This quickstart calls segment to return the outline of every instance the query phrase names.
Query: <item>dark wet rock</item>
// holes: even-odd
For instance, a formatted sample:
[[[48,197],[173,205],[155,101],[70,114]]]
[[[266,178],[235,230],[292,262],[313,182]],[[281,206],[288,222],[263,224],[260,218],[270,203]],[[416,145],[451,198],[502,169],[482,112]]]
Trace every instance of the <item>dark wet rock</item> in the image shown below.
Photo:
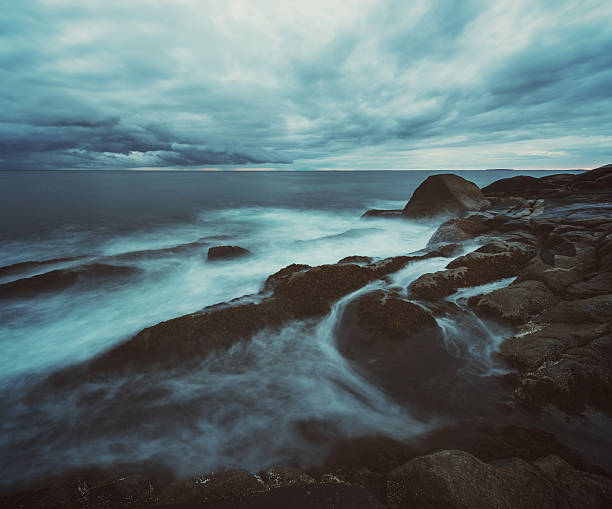
[[[306,485],[316,483],[315,479],[302,470],[294,467],[276,467],[260,472],[259,477],[263,480],[267,489],[274,489],[287,486],[300,485]]]
[[[276,287],[273,294],[276,299],[282,303],[282,308],[294,318],[305,318],[324,314],[330,311],[332,303],[347,294],[360,288],[372,279],[371,271],[363,266],[351,265],[324,265],[313,268],[305,272],[294,272],[291,277],[280,282]]]
[[[208,474],[195,479],[198,491],[202,501],[210,504],[224,501],[241,499],[265,490],[265,486],[262,480],[245,470],[231,470],[214,474]]]
[[[219,509],[268,509],[273,508],[312,509],[330,508],[339,509],[384,509],[384,505],[368,490],[360,486],[353,486],[348,484],[334,483],[320,483],[313,485],[287,486],[258,494],[242,500],[233,501],[220,505],[213,506]]]
[[[213,260],[224,260],[242,257],[249,255],[250,251],[241,247],[237,246],[231,246],[216,246],[209,248],[208,253],[207,259],[212,261]]]
[[[437,174],[429,177],[417,187],[402,213],[403,217],[410,219],[427,219],[442,216],[461,217],[472,211],[477,211],[487,208],[490,204],[485,198],[481,190],[473,183],[468,181],[457,175],[451,174]]]
[[[65,257],[39,261],[29,261],[16,263],[6,266],[0,267],[0,278],[2,278],[17,275],[21,275],[30,272],[35,271],[40,268],[79,260],[88,257],[86,256],[78,256],[76,257]]]
[[[399,256],[388,258],[371,263],[366,267],[372,271],[372,279],[378,279],[395,272],[407,266],[410,262],[438,257],[449,258],[459,253],[462,249],[459,244],[449,244],[436,247],[438,248],[429,251],[422,255],[406,256]]]
[[[202,238],[192,242],[180,244],[172,247],[155,249],[141,250],[127,252],[108,257],[107,259],[118,260],[126,260],[130,261],[135,260],[162,258],[172,256],[176,256],[187,255],[201,252],[203,248],[210,243],[204,238]]]
[[[525,461],[515,458],[493,465],[488,464],[463,451],[447,450],[416,458],[389,474],[387,492],[387,505],[394,509],[418,507],[429,508],[473,509],[499,507],[542,509],[556,509],[556,489],[552,482],[540,471]]]
[[[482,315],[517,324],[522,324],[539,315],[554,305],[559,299],[542,283],[538,281],[522,281],[483,295],[474,296],[468,300],[469,305]]]
[[[361,357],[371,360],[376,357],[375,352],[379,350],[386,353],[399,347],[403,350],[407,346],[417,363],[427,362],[427,352],[434,349],[437,356],[441,347],[440,340],[440,330],[433,316],[421,306],[392,295],[387,295],[382,291],[374,291],[363,295],[352,301],[344,311],[344,321],[350,324],[351,331],[346,336],[346,341],[339,345],[340,349],[350,358]],[[437,337],[438,341],[431,340],[427,337],[420,341],[415,338],[424,335]],[[349,326],[341,326],[342,330]]]
[[[409,287],[411,292],[418,298],[432,300],[450,295],[460,288],[477,286],[508,277],[515,276],[535,253],[529,246],[521,243],[506,243],[501,251],[498,245],[491,247],[492,252],[487,253],[488,249],[474,251],[458,258],[449,263],[446,270],[425,274],[416,279]]]
[[[143,476],[126,476],[107,484],[97,486],[90,488],[87,495],[89,509],[105,509],[110,507],[119,508],[151,505],[155,500],[154,487],[150,480]]]
[[[560,457],[554,455],[550,455],[539,459],[533,463],[548,479],[552,481],[558,491],[557,499],[563,504],[570,508],[606,508],[612,506],[612,480],[603,476],[580,471],[575,469]]]
[[[45,508],[60,509],[81,509],[87,502],[88,483],[82,478],[57,478],[46,480],[25,490],[0,497],[0,507],[10,509],[16,508],[31,509],[41,509]]]
[[[161,493],[158,500],[158,505],[183,504],[191,504],[206,507],[217,507],[226,504],[236,504],[258,493],[265,491],[266,487],[262,479],[245,470],[229,470],[224,472],[206,474],[170,484]]]
[[[402,210],[390,210],[370,209],[364,213],[361,217],[364,218],[391,218],[402,219]]]
[[[286,313],[278,308],[275,302],[268,299],[256,304],[251,302],[212,308],[166,321],[143,330],[128,341],[117,346],[94,360],[84,368],[86,372],[109,371],[123,370],[130,367],[137,369],[149,369],[157,365],[164,365],[189,368],[198,363],[212,351],[225,350],[242,340],[249,338],[258,331],[267,328],[279,327],[287,317]],[[65,374],[70,379],[72,369]],[[62,377],[63,373],[59,372],[54,378]]]
[[[545,313],[542,317],[542,322],[552,323],[591,324],[593,325],[612,321],[612,293],[583,299],[568,301],[562,301],[557,304],[550,310]]]
[[[521,334],[507,339],[500,345],[500,354],[514,366],[525,369],[534,369],[549,361],[558,361],[564,352],[572,348],[584,346],[605,333],[606,327],[601,325],[593,328],[586,328],[581,324],[572,325],[564,323],[544,326],[532,325],[533,331],[527,330]]]
[[[465,218],[451,219],[443,223],[435,232],[428,242],[428,246],[434,246],[441,243],[456,242],[461,242],[485,233],[490,230],[487,217],[480,214],[473,214]]]
[[[517,457],[532,462],[539,458],[550,455],[559,456],[572,465],[575,469],[586,470],[586,466],[579,455],[564,444],[553,434],[544,430],[515,425],[499,426],[488,426],[476,427],[472,441],[468,444],[453,448],[460,448],[469,452],[483,461],[490,463],[499,460],[512,457]],[[445,450],[451,447],[445,446]]]
[[[274,290],[279,283],[283,281],[288,280],[295,272],[299,272],[307,270],[313,267],[309,265],[301,264],[292,264],[288,266],[271,275],[266,279],[263,290],[264,292],[268,292]]]
[[[590,507],[605,509],[612,504],[612,481],[606,477],[577,470],[561,458],[554,455],[539,458],[530,463],[518,458],[509,458],[488,464],[463,451],[445,450],[413,459],[393,472],[388,476],[387,503],[390,508],[410,508],[415,507],[460,509],[496,508],[555,509],[561,507],[569,509],[579,509]]]
[[[85,285],[94,283],[98,283],[115,279],[119,280],[141,273],[140,269],[130,266],[94,263],[63,269],[59,269],[26,278],[21,279],[0,285],[0,298],[30,298],[44,293],[61,291],[79,284]]]
[[[572,190],[584,191],[585,190],[592,190],[601,193],[612,189],[612,163],[604,166],[585,172],[574,177],[571,182],[571,186]]]
[[[584,278],[584,280],[571,284],[565,289],[565,293],[572,299],[587,298],[609,293],[612,288],[612,272],[603,272],[599,273],[595,273]]]
[[[517,281],[538,281],[544,284],[556,295],[564,295],[566,288],[583,280],[588,270],[583,266],[578,263],[563,265],[559,263],[555,265],[551,265],[542,260],[542,256],[537,256],[532,258],[524,268],[518,275]]]
[[[352,264],[336,265],[325,265],[309,268],[303,265],[289,266],[273,275],[267,282],[264,291],[273,293],[268,296],[260,295],[208,307],[203,310],[166,321],[145,329],[129,340],[117,346],[90,362],[74,368],[68,368],[53,375],[54,384],[62,385],[71,380],[79,369],[84,377],[99,372],[123,370],[130,368],[141,370],[164,366],[189,369],[196,365],[212,351],[224,350],[264,329],[277,329],[289,320],[313,318],[329,312],[334,302],[370,282],[400,269],[413,261],[441,255],[455,248],[446,246],[423,255],[390,258],[365,266]]]
[[[352,255],[354,256],[349,256],[342,259],[337,262],[339,264],[368,264],[372,262],[372,258],[367,256],[366,256]]]
[[[380,385],[399,399],[410,401],[411,404],[429,408],[439,398],[431,394],[449,384],[457,364],[456,359],[449,354],[445,347],[442,332],[432,315],[422,307],[392,294],[386,295],[381,291],[373,291],[359,297],[348,304],[337,328],[338,350],[370,377],[374,377]]]
[[[83,476],[59,478],[46,480],[26,490],[0,498],[0,507],[31,509],[55,508],[60,509],[124,509],[132,507],[146,507],[152,505],[156,500],[155,492],[153,483],[146,477],[138,475],[125,475],[100,483],[93,482]]]
[[[557,191],[563,183],[558,181],[544,180],[528,176],[516,176],[508,178],[501,179],[483,188],[482,191],[487,197],[492,196],[513,196],[524,197],[540,196],[544,193]]]
[[[521,370],[519,383],[514,394],[521,403],[536,409],[552,404],[571,414],[580,413],[589,405],[612,414],[612,339],[611,324],[592,325],[557,323],[531,333],[514,337],[503,342],[500,348],[500,354]]]

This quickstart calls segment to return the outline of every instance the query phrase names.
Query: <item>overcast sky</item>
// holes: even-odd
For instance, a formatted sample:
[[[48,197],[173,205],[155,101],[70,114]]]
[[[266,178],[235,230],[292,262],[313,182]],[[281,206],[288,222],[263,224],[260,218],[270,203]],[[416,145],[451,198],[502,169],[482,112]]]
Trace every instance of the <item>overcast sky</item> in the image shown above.
[[[0,13],[0,169],[147,167],[267,167],[281,169],[488,168],[584,168],[612,162],[612,1],[514,0],[504,1],[242,0],[47,0],[43,1],[9,0]]]

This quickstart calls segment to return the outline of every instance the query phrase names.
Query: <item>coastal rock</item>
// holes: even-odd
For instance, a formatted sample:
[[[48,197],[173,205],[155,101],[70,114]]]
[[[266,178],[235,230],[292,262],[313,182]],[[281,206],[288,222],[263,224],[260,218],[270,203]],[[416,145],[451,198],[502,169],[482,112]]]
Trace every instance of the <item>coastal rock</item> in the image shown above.
[[[550,310],[545,313],[542,318],[543,322],[553,323],[590,324],[594,325],[600,323],[604,323],[612,321],[612,294],[606,294],[589,298],[569,301],[561,301]]]
[[[569,413],[580,413],[589,405],[612,414],[612,324],[602,324],[586,328],[583,324],[556,323],[530,333],[505,340],[500,347],[500,355],[521,370],[519,384],[514,393],[519,401],[528,406],[537,409],[548,404],[552,404]]]
[[[267,489],[274,489],[282,487],[297,485],[306,485],[316,483],[316,480],[302,470],[294,467],[276,467],[260,472],[259,475],[265,483]]]
[[[384,505],[368,490],[360,486],[353,486],[348,484],[330,483],[318,483],[313,485],[305,485],[287,486],[257,494],[242,500],[233,500],[229,503],[216,506],[220,509],[260,509],[279,508],[314,509],[326,508],[343,509],[385,509]]]
[[[352,256],[349,256],[342,259],[337,262],[339,264],[368,264],[372,262],[372,258],[367,256],[361,256],[356,255]]]
[[[346,265],[324,265],[313,268],[305,272],[295,272],[287,279],[282,280],[275,288],[273,294],[276,299],[282,303],[282,308],[292,316],[296,318],[305,318],[323,314],[330,311],[332,303],[341,297],[358,289],[372,279],[371,271],[367,268],[352,264]]]
[[[394,295],[387,295],[382,291],[374,291],[363,295],[352,301],[345,310],[343,320],[347,325],[340,328],[348,329],[350,324],[351,333],[345,335],[347,340],[339,345],[340,349],[351,358],[362,357],[370,360],[375,358],[375,352],[379,350],[386,353],[393,349],[402,348],[408,348],[417,362],[427,362],[428,351],[435,350],[437,354],[441,347],[440,340],[440,330],[434,318],[430,313],[420,306]],[[432,340],[428,337],[418,340],[424,335],[437,337],[437,341]]]
[[[484,246],[475,251],[459,257],[448,264],[446,270],[425,274],[416,279],[409,287],[410,291],[418,298],[429,300],[437,299],[450,295],[460,288],[478,286],[490,282],[516,275],[519,271],[535,253],[528,245],[521,243],[508,243],[502,244],[498,243]]]
[[[587,276],[581,281],[571,284],[565,289],[565,293],[572,299],[585,298],[593,297],[609,293],[612,288],[612,272],[606,272],[593,273]]]
[[[381,291],[373,291],[359,297],[348,304],[337,329],[338,349],[347,358],[356,364],[363,371],[376,378],[381,386],[401,399],[405,399],[416,405],[428,407],[437,397],[432,394],[451,379],[457,362],[445,349],[442,332],[432,315],[422,307],[392,294],[386,294]]]
[[[388,507],[395,509],[406,509],[414,507],[461,509],[495,508],[538,509],[554,508],[579,509],[590,507],[601,509],[609,507],[612,502],[612,481],[606,477],[577,470],[560,457],[553,455],[539,458],[530,463],[518,458],[509,458],[488,464],[463,451],[446,450],[415,458],[388,475],[387,500]]]
[[[439,226],[428,242],[428,246],[434,246],[441,243],[456,242],[462,242],[490,231],[490,227],[487,223],[487,219],[484,215],[478,214],[472,214],[467,217],[451,219]]]
[[[158,504],[162,505],[175,504],[195,504],[207,507],[214,507],[226,504],[236,504],[245,499],[266,490],[264,482],[258,477],[245,470],[230,470],[222,472],[207,474],[171,484],[162,491],[159,497]]]
[[[129,340],[116,346],[93,360],[80,366],[67,368],[52,375],[55,384],[69,383],[79,369],[85,377],[97,372],[110,372],[132,368],[140,371],[167,366],[189,369],[196,365],[212,351],[226,350],[242,340],[248,339],[261,329],[277,329],[289,320],[313,318],[329,312],[334,302],[370,282],[400,269],[413,261],[444,255],[455,250],[458,246],[443,246],[438,249],[419,256],[403,256],[386,259],[364,266],[353,264],[324,265],[316,267],[295,264],[282,269],[268,278],[262,294],[208,307],[200,311],[165,321],[143,330]]]
[[[313,268],[309,265],[301,264],[292,264],[288,266],[271,275],[266,279],[263,290],[264,292],[268,292],[274,290],[278,284],[283,281],[287,280],[296,272],[301,272]]]
[[[121,280],[141,273],[141,270],[135,267],[123,265],[115,265],[99,263],[92,263],[73,267],[54,270],[29,277],[23,278],[0,285],[0,298],[30,298],[43,293],[61,291],[77,285],[84,285],[113,280]]]
[[[365,218],[389,218],[402,219],[402,210],[389,210],[373,209],[369,209],[360,217]]]
[[[483,188],[482,191],[487,197],[492,196],[515,196],[525,198],[527,197],[540,196],[544,193],[559,190],[561,182],[548,181],[529,176],[516,176],[509,178],[501,179]]]
[[[539,315],[556,303],[558,299],[544,284],[538,281],[522,281],[494,291],[484,295],[475,296],[469,299],[468,304],[482,315],[517,324],[522,324]]]
[[[415,507],[461,509],[483,509],[512,507],[518,509],[556,509],[556,489],[552,482],[540,471],[525,461],[515,458],[510,459],[498,464],[490,465],[463,451],[446,450],[413,459],[389,474],[387,488],[387,505],[393,509],[406,509]]]
[[[402,213],[403,217],[410,219],[427,219],[440,216],[461,217],[465,215],[470,211],[478,211],[484,209],[490,205],[479,188],[473,183],[455,174],[437,174],[429,177],[417,187]]]
[[[612,164],[607,164],[607,165],[597,168],[591,170],[575,176],[571,182],[571,188],[574,190],[585,191],[583,190],[595,191],[599,193],[612,191]]]
[[[156,503],[156,498],[153,484],[148,478],[138,475],[123,475],[117,476],[112,480],[100,483],[93,482],[82,476],[50,479],[42,482],[37,486],[8,496],[0,497],[0,507],[26,509],[45,509],[49,508],[68,509],[106,509],[110,508],[123,509],[134,507],[148,507]]]
[[[248,250],[238,246],[231,246],[228,245],[224,246],[218,246],[210,247],[208,251],[207,259],[212,261],[213,260],[224,260],[236,258],[246,256],[250,254]]]
[[[570,508],[602,508],[609,507],[612,502],[612,481],[608,478],[602,476],[581,471],[574,468],[561,458],[553,454],[536,460],[532,464],[543,472],[546,477],[553,482],[559,493],[558,498]]]

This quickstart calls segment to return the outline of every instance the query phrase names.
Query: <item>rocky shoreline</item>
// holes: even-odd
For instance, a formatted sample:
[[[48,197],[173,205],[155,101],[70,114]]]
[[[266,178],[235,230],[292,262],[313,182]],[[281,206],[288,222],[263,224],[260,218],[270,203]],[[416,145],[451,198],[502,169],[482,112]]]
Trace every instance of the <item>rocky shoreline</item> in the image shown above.
[[[291,265],[270,276],[259,294],[246,296],[152,326],[92,361],[57,372],[44,382],[60,391],[122,374],[153,375],[160,370],[182,372],[196,369],[201,359],[213,352],[220,354],[264,329],[277,329],[294,320],[312,320],[327,315],[338,300],[378,281],[380,286],[364,292],[348,304],[338,334],[338,349],[364,377],[376,380],[395,400],[416,406],[415,411],[441,411],[454,416],[456,421],[422,438],[418,443],[405,444],[380,436],[339,442],[320,466],[271,468],[255,474],[239,469],[176,480],[170,473],[140,466],[110,471],[74,472],[0,497],[0,507],[120,508],[125,507],[430,507],[466,508],[491,507],[611,507],[612,483],[609,466],[592,464],[578,447],[569,445],[552,423],[593,413],[612,419],[612,164],[578,175],[555,175],[538,179],[520,176],[498,181],[482,189],[456,175],[429,177],[416,191],[403,211],[368,211],[364,217],[416,220],[446,217],[423,252],[375,261],[359,255],[324,266]],[[437,317],[470,313],[510,331],[493,356],[503,369],[486,377],[465,376],[466,360],[448,352]],[[421,275],[406,288],[394,286],[389,276],[412,264],[433,259],[446,259],[444,269]],[[481,293],[478,287],[510,278],[510,284]],[[476,293],[459,300],[450,298],[459,290],[474,287]]]

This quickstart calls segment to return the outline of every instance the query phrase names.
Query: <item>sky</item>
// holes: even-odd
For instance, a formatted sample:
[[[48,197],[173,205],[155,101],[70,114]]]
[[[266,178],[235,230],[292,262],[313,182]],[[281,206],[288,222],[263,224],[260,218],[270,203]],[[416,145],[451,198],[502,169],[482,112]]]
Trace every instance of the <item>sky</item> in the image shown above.
[[[612,162],[612,2],[555,0],[461,1],[309,0],[305,1],[231,0],[7,0],[0,12],[0,169],[119,168],[165,167],[172,168],[369,169],[588,168]]]

